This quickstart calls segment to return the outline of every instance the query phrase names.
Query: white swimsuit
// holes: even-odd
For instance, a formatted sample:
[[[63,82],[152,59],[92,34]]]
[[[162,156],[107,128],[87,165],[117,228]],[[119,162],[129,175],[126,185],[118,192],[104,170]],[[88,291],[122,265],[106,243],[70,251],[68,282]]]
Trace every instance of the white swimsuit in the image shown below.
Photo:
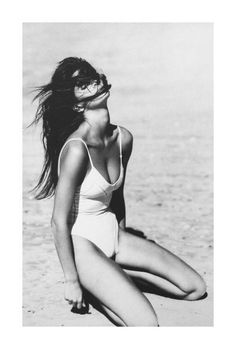
[[[66,141],[60,152],[58,160],[58,176],[60,171],[60,160],[62,152],[65,147],[70,141],[79,140],[83,142],[87,150],[91,166],[91,169],[88,168],[84,179],[81,185],[76,190],[70,215],[70,223],[72,227],[71,234],[82,237],[89,240],[102,250],[108,257],[111,257],[118,252],[118,242],[119,226],[115,215],[109,207],[113,191],[117,190],[121,185],[123,180],[124,172],[122,161],[122,148],[121,131],[119,126],[117,126],[119,131],[120,157],[120,175],[116,182],[112,184],[105,179],[93,165],[87,144],[80,138],[72,138]]]

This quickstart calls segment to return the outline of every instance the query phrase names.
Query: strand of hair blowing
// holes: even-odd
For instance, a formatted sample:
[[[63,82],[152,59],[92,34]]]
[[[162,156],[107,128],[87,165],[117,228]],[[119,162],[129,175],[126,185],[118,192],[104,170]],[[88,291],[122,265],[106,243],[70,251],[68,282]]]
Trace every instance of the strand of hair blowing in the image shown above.
[[[35,197],[38,200],[51,197],[54,194],[58,179],[57,169],[59,152],[69,135],[75,131],[84,119],[82,112],[80,113],[73,110],[73,107],[76,102],[74,95],[74,90],[75,82],[72,76],[74,72],[80,68],[82,61],[90,65],[85,61],[76,57],[70,57],[72,58],[67,58],[60,62],[49,84],[37,88],[38,93],[33,100],[39,99],[39,103],[34,120],[31,125],[42,121],[42,139],[44,150],[44,161],[42,171],[37,184],[33,189],[37,193]]]

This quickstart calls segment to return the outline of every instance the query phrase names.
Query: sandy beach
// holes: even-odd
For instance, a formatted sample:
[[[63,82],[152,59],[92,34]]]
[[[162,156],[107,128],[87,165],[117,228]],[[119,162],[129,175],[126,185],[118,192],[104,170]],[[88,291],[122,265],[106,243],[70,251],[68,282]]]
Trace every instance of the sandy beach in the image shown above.
[[[142,231],[146,236],[175,253],[196,269],[204,278],[207,284],[208,296],[204,299],[192,302],[176,300],[154,294],[146,293],[158,315],[161,326],[213,326],[213,144],[212,75],[212,26],[208,24],[47,24],[24,24],[24,50],[23,133],[24,148],[23,239],[23,326],[114,326],[106,317],[95,309],[91,307],[91,314],[82,315],[71,312],[71,307],[63,300],[63,275],[55,249],[50,226],[52,199],[39,201],[35,200],[30,190],[35,184],[40,173],[43,157],[43,150],[40,141],[40,127],[25,128],[32,120],[37,105],[31,103],[33,95],[30,91],[32,87],[48,82],[57,61],[69,56],[79,56],[85,58],[97,67],[104,71],[112,85],[109,107],[112,122],[125,127],[131,131],[134,137],[134,147],[127,174],[125,194],[127,213],[127,226]]]

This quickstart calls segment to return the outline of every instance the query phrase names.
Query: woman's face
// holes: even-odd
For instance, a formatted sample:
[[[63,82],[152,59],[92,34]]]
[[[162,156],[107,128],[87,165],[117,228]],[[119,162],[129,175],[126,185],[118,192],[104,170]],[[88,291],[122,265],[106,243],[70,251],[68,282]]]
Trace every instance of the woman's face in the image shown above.
[[[75,98],[76,98],[78,102],[88,102],[89,100],[89,107],[94,107],[99,106],[106,101],[110,94],[109,90],[111,86],[112,85],[108,85],[105,76],[102,76],[101,78],[97,80],[93,80],[88,83],[81,83],[77,86],[75,86],[74,90]]]

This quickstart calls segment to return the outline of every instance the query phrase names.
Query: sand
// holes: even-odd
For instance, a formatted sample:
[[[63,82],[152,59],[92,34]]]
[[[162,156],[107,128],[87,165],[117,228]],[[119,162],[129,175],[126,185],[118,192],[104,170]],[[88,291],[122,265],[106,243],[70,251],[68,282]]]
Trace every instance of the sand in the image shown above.
[[[134,134],[134,147],[127,174],[125,194],[127,210],[127,226],[143,231],[145,235],[177,254],[196,269],[204,278],[207,284],[208,297],[202,300],[191,302],[172,299],[152,294],[145,294],[154,306],[159,318],[161,326],[213,326],[213,235],[212,110],[211,25],[124,25],[118,27],[113,24],[86,24],[80,25],[26,24],[24,30],[24,182],[23,243],[23,326],[114,326],[107,318],[95,309],[91,307],[91,314],[83,315],[71,313],[71,307],[63,300],[63,275],[54,246],[50,226],[52,200],[36,201],[29,191],[37,180],[42,164],[42,147],[39,141],[39,128],[25,129],[33,116],[36,105],[31,105],[31,96],[28,88],[46,82],[57,61],[69,55],[78,55],[86,58],[105,71],[113,85],[109,104],[112,122],[128,128]],[[47,45],[48,51],[40,50]],[[60,34],[60,41],[56,40]]]

